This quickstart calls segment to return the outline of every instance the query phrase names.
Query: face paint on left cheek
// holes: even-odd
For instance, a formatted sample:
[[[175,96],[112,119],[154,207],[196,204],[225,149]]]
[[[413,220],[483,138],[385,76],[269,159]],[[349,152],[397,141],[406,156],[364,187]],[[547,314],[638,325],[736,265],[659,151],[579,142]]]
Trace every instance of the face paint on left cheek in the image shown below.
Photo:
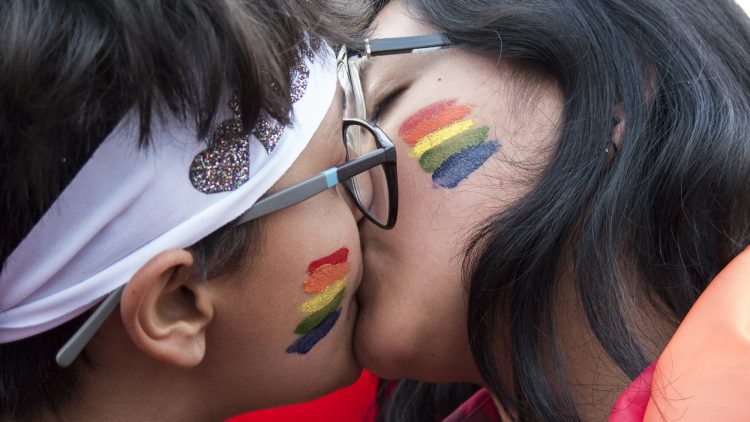
[[[309,264],[308,269],[309,278],[304,282],[304,291],[314,296],[299,306],[299,311],[307,316],[296,326],[295,333],[301,335],[295,342],[286,349],[286,353],[306,354],[324,337],[329,333],[340,316],[341,310],[340,306],[343,299],[350,265],[348,261],[348,249],[343,247],[333,253]]]
[[[425,172],[432,173],[433,186],[437,188],[453,188],[484,164],[500,147],[498,140],[488,140],[489,127],[478,125],[474,118],[469,117],[471,109],[468,105],[458,104],[456,98],[437,102],[420,110],[403,122],[399,129],[399,134],[412,149],[411,156],[419,159],[420,165]]]

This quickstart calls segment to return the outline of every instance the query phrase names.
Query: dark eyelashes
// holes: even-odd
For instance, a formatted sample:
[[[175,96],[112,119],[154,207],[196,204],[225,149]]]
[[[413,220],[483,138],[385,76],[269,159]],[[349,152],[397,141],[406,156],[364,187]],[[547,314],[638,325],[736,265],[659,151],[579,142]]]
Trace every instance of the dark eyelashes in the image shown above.
[[[406,90],[406,88],[400,88],[395,90],[388,95],[376,104],[373,108],[371,112],[370,121],[377,123],[379,118],[382,117],[395,102]]]

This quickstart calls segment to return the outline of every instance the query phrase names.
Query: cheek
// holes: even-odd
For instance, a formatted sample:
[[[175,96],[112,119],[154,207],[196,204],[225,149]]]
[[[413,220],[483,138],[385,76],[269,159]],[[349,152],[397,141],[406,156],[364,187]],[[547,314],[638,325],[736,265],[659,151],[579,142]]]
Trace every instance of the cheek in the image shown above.
[[[263,222],[264,242],[262,252],[242,280],[230,280],[241,289],[229,292],[225,312],[216,316],[222,319],[225,330],[216,341],[224,343],[224,350],[233,350],[231,360],[226,352],[219,359],[224,359],[228,379],[240,377],[253,385],[267,385],[262,391],[256,391],[253,396],[267,405],[278,405],[309,400],[354,381],[361,370],[354,359],[351,342],[354,319],[350,313],[352,299],[361,278],[361,256],[357,226],[345,202],[325,192],[297,206],[272,214]],[[237,361],[245,362],[238,370]]]
[[[294,333],[294,339],[286,349],[286,353],[304,355],[314,349],[319,342],[331,333],[346,317],[345,310],[359,284],[361,276],[361,259],[358,230],[354,219],[347,205],[335,191],[328,191],[306,201],[303,206],[288,210],[287,215],[278,215],[285,220],[274,229],[267,232],[268,236],[277,239],[277,257],[283,256],[287,259],[273,258],[272,266],[282,271],[293,270],[283,288],[289,292],[289,302],[294,305],[293,317],[295,321],[289,331]]]
[[[355,348],[359,361],[379,375],[390,378],[414,378],[434,382],[463,380],[477,382],[478,376],[470,353],[466,328],[466,295],[461,279],[463,249],[469,235],[491,213],[487,208],[487,172],[482,169],[486,162],[499,151],[500,143],[490,136],[490,128],[472,114],[472,108],[454,98],[433,102],[417,111],[401,123],[389,126],[389,133],[398,133],[394,140],[397,145],[400,201],[399,220],[393,231],[377,231],[367,224],[363,231],[365,255],[365,281],[360,295],[362,307],[355,337]]]
[[[398,128],[398,139],[409,148],[407,156],[415,162],[424,173],[431,175],[432,185],[434,189],[453,189],[466,180],[500,149],[500,142],[490,136],[490,128],[481,120],[473,115],[473,106],[460,101],[456,98],[448,98],[433,103],[418,110],[400,124]]]
[[[466,329],[466,303],[460,275],[463,239],[463,229],[460,210],[454,210],[440,192],[424,186],[424,180],[413,181],[423,174],[414,174],[412,181],[408,172],[400,172],[403,187],[398,223],[392,231],[382,231],[367,223],[363,229],[365,276],[359,296],[361,307],[355,338],[355,350],[361,363],[379,375],[389,378],[415,378],[434,381],[465,379],[473,364],[468,348]]]

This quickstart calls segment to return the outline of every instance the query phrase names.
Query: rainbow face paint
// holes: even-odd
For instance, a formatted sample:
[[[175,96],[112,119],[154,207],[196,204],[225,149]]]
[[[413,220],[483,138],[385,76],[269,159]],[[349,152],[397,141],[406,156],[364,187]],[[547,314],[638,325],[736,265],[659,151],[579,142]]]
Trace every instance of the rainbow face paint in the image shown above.
[[[410,156],[419,159],[420,166],[426,173],[432,173],[433,187],[453,188],[484,164],[488,158],[500,149],[500,143],[496,140],[488,140],[490,127],[478,125],[475,119],[470,117],[471,108],[463,104],[457,104],[457,99],[449,99],[437,102],[418,111],[403,122],[399,129],[399,135],[412,148]]]
[[[309,276],[303,283],[305,292],[314,295],[299,307],[299,311],[307,316],[295,327],[295,333],[301,336],[285,350],[289,353],[306,354],[333,328],[341,313],[341,304],[343,300],[350,264],[348,260],[349,249],[343,247],[333,253],[309,264],[307,271]]]

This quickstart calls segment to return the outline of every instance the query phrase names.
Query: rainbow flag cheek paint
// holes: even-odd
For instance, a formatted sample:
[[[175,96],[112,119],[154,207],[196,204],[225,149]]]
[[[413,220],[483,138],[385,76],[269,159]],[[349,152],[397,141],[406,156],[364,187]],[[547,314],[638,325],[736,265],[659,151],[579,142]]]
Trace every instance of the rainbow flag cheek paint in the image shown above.
[[[313,296],[298,307],[299,311],[306,316],[295,328],[295,333],[301,336],[286,349],[286,353],[305,354],[327,335],[334,326],[341,313],[341,307],[347,282],[347,277],[350,267],[348,260],[349,249],[343,247],[327,256],[316,260],[309,264],[307,271],[309,277],[304,281],[303,285],[305,292]]]
[[[497,140],[488,140],[490,127],[478,125],[475,119],[470,117],[471,108],[467,105],[457,103],[457,99],[446,99],[423,108],[404,121],[399,129],[399,134],[411,149],[411,156],[418,159],[421,168],[426,172],[432,174],[433,186],[437,188],[453,188],[484,164],[501,146]]]

